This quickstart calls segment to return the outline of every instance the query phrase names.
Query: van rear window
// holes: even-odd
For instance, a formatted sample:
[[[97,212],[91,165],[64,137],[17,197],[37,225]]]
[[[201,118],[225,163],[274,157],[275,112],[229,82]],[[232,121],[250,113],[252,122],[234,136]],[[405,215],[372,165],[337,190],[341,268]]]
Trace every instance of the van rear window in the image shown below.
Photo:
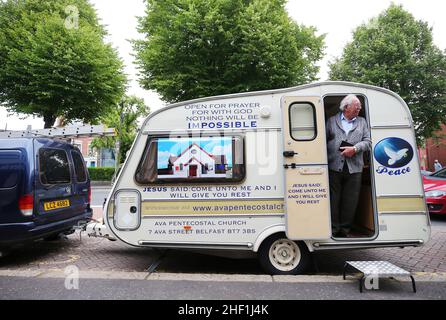
[[[243,138],[240,136],[221,136],[207,137],[203,136],[201,137],[157,137],[149,138],[146,148],[135,175],[135,179],[139,184],[162,183],[179,183],[186,182],[190,183],[199,182],[227,182],[242,181],[245,175]]]
[[[21,162],[22,152],[18,150],[0,150],[0,189],[7,189],[15,187],[19,182],[19,180],[23,171],[23,162]]]
[[[80,153],[76,151],[72,151],[72,156],[74,164],[76,178],[77,182],[85,182],[87,181],[87,177],[84,160]]]
[[[66,152],[64,150],[56,149],[44,148],[39,149],[39,174],[41,183],[46,185],[53,184],[71,183],[69,164]]]

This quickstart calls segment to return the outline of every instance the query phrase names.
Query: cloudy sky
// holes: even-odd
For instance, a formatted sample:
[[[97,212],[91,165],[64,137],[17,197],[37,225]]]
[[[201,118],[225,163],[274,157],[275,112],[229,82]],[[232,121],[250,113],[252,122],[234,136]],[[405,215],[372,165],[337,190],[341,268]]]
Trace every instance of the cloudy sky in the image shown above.
[[[319,75],[320,80],[326,80],[328,71],[327,62],[340,55],[345,44],[351,40],[352,30],[362,23],[377,15],[388,7],[392,0],[338,0],[334,1],[326,0],[289,0],[286,7],[291,17],[299,23],[315,26],[320,34],[326,33],[326,57],[320,62],[321,71]],[[126,66],[125,71],[128,75],[130,82],[129,94],[133,94],[143,98],[153,111],[165,105],[159,99],[156,93],[146,91],[139,87],[136,68],[133,64],[132,48],[127,40],[140,37],[136,30],[137,21],[135,17],[144,15],[144,5],[143,0],[90,0],[96,8],[98,14],[110,35],[107,39],[118,51]],[[442,49],[446,49],[446,20],[444,16],[446,5],[444,1],[434,0],[393,0],[397,4],[401,4],[418,19],[428,22],[433,29],[435,44]],[[23,130],[30,124],[34,130],[43,128],[43,121],[39,119],[28,118],[20,119],[16,116],[7,114],[6,110],[0,107],[0,129]]]

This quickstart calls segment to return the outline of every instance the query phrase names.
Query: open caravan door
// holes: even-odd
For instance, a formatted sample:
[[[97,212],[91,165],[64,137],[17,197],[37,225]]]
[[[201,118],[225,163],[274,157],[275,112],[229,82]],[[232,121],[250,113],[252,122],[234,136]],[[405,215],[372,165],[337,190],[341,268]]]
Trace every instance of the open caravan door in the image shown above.
[[[283,97],[282,102],[283,136],[284,146],[283,154],[284,158],[286,228],[287,238],[294,240],[314,240],[329,239],[331,235],[329,184],[324,111],[320,97]]]

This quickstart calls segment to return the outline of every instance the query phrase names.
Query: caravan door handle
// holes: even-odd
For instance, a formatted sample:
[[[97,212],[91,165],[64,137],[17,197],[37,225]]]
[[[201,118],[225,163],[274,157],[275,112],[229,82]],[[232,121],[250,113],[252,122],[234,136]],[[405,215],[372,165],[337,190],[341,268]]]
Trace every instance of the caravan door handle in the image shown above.
[[[293,151],[284,151],[283,154],[284,157],[293,157],[298,154],[299,153],[297,153]]]

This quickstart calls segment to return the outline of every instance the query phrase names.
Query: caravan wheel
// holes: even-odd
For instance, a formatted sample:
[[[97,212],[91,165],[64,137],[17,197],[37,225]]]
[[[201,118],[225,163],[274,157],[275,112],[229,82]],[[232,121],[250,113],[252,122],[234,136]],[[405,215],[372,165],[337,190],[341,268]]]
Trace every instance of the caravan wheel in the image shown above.
[[[262,244],[259,250],[259,260],[262,267],[267,273],[275,275],[294,275],[303,273],[309,264],[310,259],[308,250],[302,242],[297,243],[286,238],[285,234],[275,234],[265,240]]]

